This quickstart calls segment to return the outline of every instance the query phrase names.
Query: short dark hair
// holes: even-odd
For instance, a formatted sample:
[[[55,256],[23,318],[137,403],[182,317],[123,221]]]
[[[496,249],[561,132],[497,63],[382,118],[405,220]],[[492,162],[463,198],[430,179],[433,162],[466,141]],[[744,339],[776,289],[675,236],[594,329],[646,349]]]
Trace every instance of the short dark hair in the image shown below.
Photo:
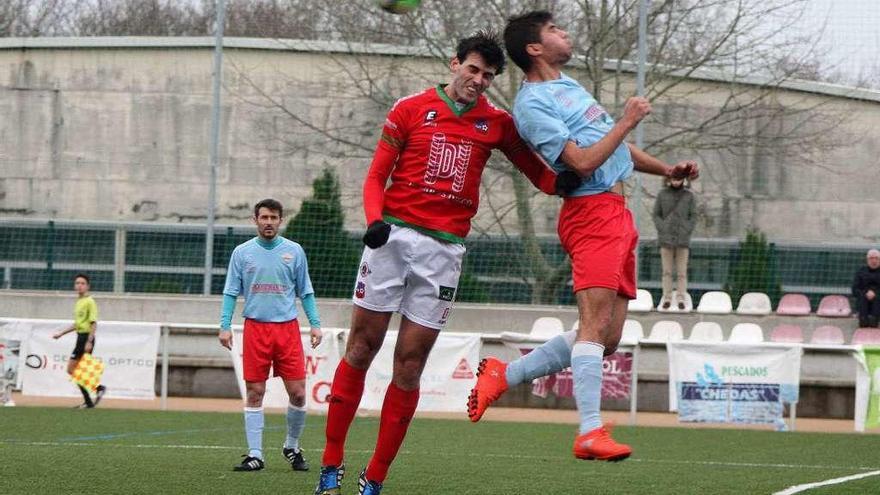
[[[472,36],[460,40],[456,48],[456,57],[459,62],[463,62],[471,52],[479,54],[488,66],[494,67],[496,70],[495,74],[500,75],[504,70],[506,63],[506,59],[497,33],[491,30],[480,30]]]
[[[282,204],[278,201],[270,198],[259,201],[254,208],[254,215],[255,217],[259,215],[259,210],[264,207],[276,212],[278,212],[279,217],[283,217],[283,209]]]
[[[537,10],[509,18],[503,34],[505,47],[508,55],[515,64],[525,72],[531,69],[533,62],[526,50],[527,44],[540,43],[541,39],[541,30],[545,25],[553,20],[553,15],[547,10]]]
[[[86,274],[82,273],[78,273],[74,276],[73,280],[75,281],[79,278],[81,278],[85,280],[88,286],[89,285],[90,287],[90,279]]]

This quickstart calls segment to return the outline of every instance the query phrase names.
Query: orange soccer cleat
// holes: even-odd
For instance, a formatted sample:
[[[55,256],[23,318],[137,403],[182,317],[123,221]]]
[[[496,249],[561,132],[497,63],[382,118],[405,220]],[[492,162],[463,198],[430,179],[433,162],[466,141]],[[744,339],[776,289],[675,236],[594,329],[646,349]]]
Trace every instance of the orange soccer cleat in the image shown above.
[[[493,357],[489,357],[482,360],[479,364],[477,375],[477,383],[470,393],[467,406],[469,419],[473,422],[479,421],[489,405],[499,398],[508,388],[506,380],[506,372],[507,364]]]
[[[584,434],[577,436],[574,442],[573,449],[574,456],[579,459],[592,460],[619,461],[625,459],[631,455],[632,451],[631,447],[627,445],[618,443],[611,438],[611,429],[610,425],[603,425]]]

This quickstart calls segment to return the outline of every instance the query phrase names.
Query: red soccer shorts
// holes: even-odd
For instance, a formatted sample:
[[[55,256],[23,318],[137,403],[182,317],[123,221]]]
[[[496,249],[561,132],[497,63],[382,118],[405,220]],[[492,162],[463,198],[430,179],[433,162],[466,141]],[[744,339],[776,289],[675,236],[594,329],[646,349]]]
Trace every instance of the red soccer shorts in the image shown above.
[[[612,192],[594,195],[565,198],[558,222],[558,234],[562,245],[572,260],[573,284],[574,293],[589,288],[606,288],[614,290],[621,296],[631,299],[636,298],[635,267],[635,250],[638,244],[638,235],[631,213],[626,206],[624,196]]]
[[[243,372],[245,381],[252,382],[265,382],[269,377],[270,368],[274,369],[274,375],[286,380],[305,380],[305,364],[299,325],[296,319],[285,322],[261,322],[245,318],[243,341]]]

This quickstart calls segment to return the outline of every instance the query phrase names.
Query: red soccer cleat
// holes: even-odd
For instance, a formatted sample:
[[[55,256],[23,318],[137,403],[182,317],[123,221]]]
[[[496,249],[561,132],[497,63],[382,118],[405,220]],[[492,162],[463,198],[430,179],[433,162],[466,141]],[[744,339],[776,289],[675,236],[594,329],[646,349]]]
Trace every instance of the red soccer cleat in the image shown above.
[[[490,404],[499,398],[508,388],[505,375],[507,364],[493,357],[489,357],[482,360],[479,364],[477,374],[477,383],[470,393],[467,406],[469,419],[473,422],[479,421]]]
[[[631,455],[632,451],[631,447],[627,445],[618,443],[611,438],[611,429],[610,425],[603,425],[603,426],[576,437],[573,447],[573,453],[576,458],[587,460],[619,461],[625,459]]]

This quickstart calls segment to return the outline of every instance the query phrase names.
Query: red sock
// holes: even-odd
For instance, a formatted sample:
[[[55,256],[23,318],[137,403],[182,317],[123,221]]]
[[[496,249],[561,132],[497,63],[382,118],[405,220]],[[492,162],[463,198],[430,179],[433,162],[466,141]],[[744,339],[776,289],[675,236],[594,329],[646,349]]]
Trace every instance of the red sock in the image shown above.
[[[343,359],[337,368],[331,388],[328,413],[325,433],[326,443],[322,461],[322,466],[337,466],[342,463],[344,456],[344,446],[348,431],[358,408],[363,393],[366,371],[355,368],[350,365]]]
[[[384,400],[381,415],[378,437],[375,451],[366,469],[366,479],[380,483],[384,482],[389,468],[397,454],[407,432],[410,421],[416,409],[419,398],[419,389],[404,391],[392,383],[388,387]]]

